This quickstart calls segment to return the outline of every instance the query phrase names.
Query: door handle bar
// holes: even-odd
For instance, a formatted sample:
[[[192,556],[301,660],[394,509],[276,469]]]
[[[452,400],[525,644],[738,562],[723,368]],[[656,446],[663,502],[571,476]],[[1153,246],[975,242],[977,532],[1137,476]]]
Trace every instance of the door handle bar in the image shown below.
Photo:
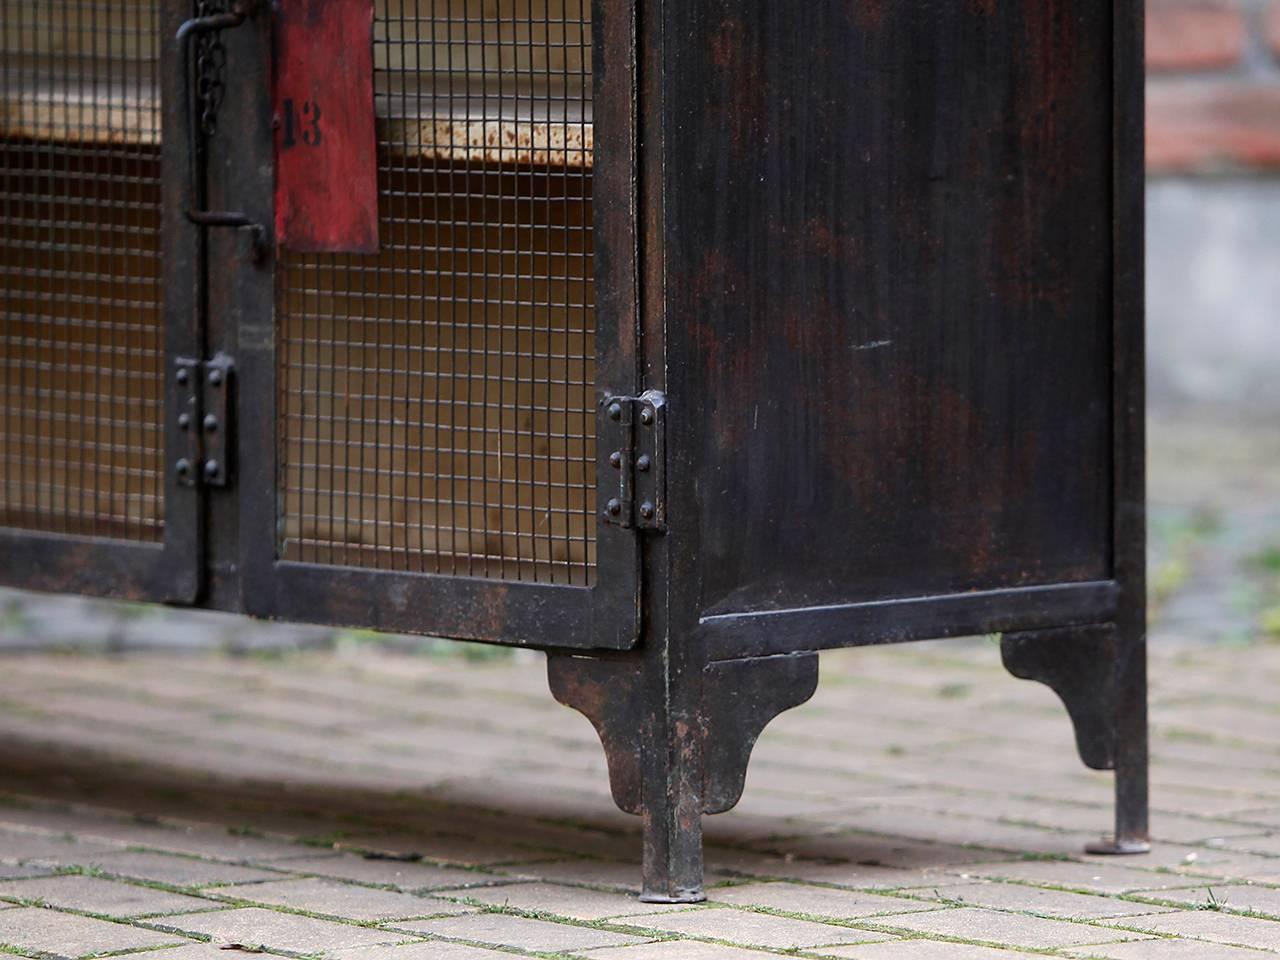
[[[202,227],[225,227],[248,230],[252,236],[254,261],[259,262],[266,257],[266,229],[245,213],[226,211],[213,211],[204,209],[200,133],[195,122],[195,97],[191,75],[190,51],[193,41],[200,35],[240,26],[246,21],[247,11],[238,4],[235,10],[189,19],[181,25],[175,37],[178,48],[183,88],[182,102],[183,118],[188,140],[188,177],[184,214],[189,222]]]

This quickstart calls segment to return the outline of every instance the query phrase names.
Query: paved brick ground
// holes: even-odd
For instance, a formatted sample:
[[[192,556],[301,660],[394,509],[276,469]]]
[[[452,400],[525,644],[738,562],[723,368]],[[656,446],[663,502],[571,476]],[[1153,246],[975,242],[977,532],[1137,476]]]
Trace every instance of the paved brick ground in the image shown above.
[[[367,648],[248,657],[223,654],[11,655],[0,699],[0,944],[22,956],[71,957],[130,952],[163,960],[223,956],[229,944],[289,956],[331,955],[346,960],[465,960],[520,955],[628,960],[747,960],[764,955],[962,960],[1030,955],[1113,958],[1246,958],[1280,950],[1280,648],[1268,645],[1158,646],[1153,663],[1155,850],[1150,856],[1110,861],[1084,856],[1081,845],[1109,824],[1110,778],[1086,771],[1075,758],[1066,717],[1049,690],[1005,676],[991,642],[966,641],[824,655],[823,681],[814,702],[779,719],[761,739],[742,808],[708,821],[711,903],[663,910],[636,901],[637,822],[612,808],[601,753],[587,721],[551,701],[536,654],[482,663]]]
[[[1110,776],[1088,772],[1076,759],[1067,717],[1048,689],[1007,677],[989,640],[826,653],[817,698],[771,725],[758,746],[742,807],[708,822],[710,903],[665,909],[637,902],[638,822],[612,807],[601,752],[588,722],[548,696],[541,656],[527,653],[476,662],[442,651],[294,627],[272,630],[232,620],[0,596],[0,647],[0,875],[0,952],[38,958],[123,954],[156,960],[227,958],[229,948],[341,960],[498,960],[515,955],[600,960],[750,960],[777,955],[866,960],[1004,960],[1031,955],[1119,960],[1246,960],[1280,952],[1280,623],[1280,442],[1217,430],[1153,435],[1153,681],[1155,851],[1144,857],[1107,861],[1080,852],[1110,821]],[[40,638],[82,651],[49,653]],[[191,649],[164,652],[168,635]]]

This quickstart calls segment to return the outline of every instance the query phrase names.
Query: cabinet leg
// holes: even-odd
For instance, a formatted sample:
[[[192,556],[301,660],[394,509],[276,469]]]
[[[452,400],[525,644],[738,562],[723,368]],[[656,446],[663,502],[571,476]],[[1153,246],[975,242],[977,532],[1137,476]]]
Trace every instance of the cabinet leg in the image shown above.
[[[1131,854],[1149,852],[1148,809],[1148,745],[1145,641],[1141,637],[1125,638],[1112,624],[1006,634],[1002,639],[1002,656],[1006,667],[1017,677],[1042,682],[1055,691],[1065,705],[1073,723],[1080,757],[1090,768],[1115,771],[1115,835],[1087,847],[1090,853]]]
[[[548,653],[549,683],[556,699],[584,714],[593,723],[605,749],[614,801],[625,811],[643,817],[642,901],[660,903],[698,902],[705,899],[701,815],[728,811],[741,797],[751,750],[767,723],[779,713],[808,699],[817,687],[817,655],[812,653],[704,663],[701,669],[672,675],[662,658],[633,654],[595,656]]]
[[[645,767],[642,811],[643,851],[641,901],[653,903],[690,903],[705,901],[701,796],[698,773],[702,764],[702,740],[697,731],[680,723],[670,724],[660,710],[646,715],[642,752]]]

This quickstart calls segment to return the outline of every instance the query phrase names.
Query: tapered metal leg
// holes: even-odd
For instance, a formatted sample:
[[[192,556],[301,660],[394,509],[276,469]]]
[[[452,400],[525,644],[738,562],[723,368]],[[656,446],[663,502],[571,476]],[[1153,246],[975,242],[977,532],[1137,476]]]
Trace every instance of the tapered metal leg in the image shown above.
[[[705,901],[702,822],[701,743],[693,730],[684,730],[684,725],[664,722],[661,716],[653,716],[654,729],[645,737],[644,752],[645,781],[643,813],[643,860],[641,901],[653,903],[691,903]]]
[[[696,704],[696,698],[674,699],[664,659],[642,652],[605,657],[548,653],[549,682],[556,699],[589,717],[605,748],[614,800],[623,811],[641,816],[643,837],[642,901],[668,904],[703,901],[702,798],[702,731],[693,711],[679,709],[683,699]]]
[[[767,723],[781,712],[806,701],[815,691],[818,677],[818,655],[807,653],[688,664],[684,669],[672,669],[666,659],[641,651],[609,656],[548,653],[549,682],[556,699],[588,716],[599,734],[607,756],[613,797],[622,810],[642,816],[643,844],[642,901],[658,903],[687,903],[704,901],[702,815],[728,811],[740,800],[752,747]]]
[[[1072,720],[1081,757],[1090,768],[1115,771],[1115,835],[1086,847],[1088,852],[1098,854],[1142,854],[1150,850],[1148,820],[1148,744],[1145,640],[1141,637],[1123,637],[1114,625],[1098,625],[1004,635],[1001,650],[1006,667],[1016,676],[1045,683],[1060,696]]]
[[[1115,831],[1114,836],[1086,847],[1089,853],[1119,855],[1149,853],[1148,744],[1146,659],[1145,641],[1117,643],[1115,662],[1115,693],[1113,705],[1115,728]]]

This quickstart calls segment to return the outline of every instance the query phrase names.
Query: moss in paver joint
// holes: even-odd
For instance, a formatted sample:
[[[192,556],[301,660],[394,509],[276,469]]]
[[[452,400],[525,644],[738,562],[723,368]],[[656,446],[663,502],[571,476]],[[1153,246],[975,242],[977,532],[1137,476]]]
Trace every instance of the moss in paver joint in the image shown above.
[[[1251,908],[1233,908],[1226,899],[1216,899],[1210,888],[1205,888],[1210,891],[1205,902],[1201,903],[1178,900],[1142,893],[1117,895],[1116,899],[1147,905],[1163,906],[1183,910],[1219,912],[1223,914],[1274,921],[1280,921],[1280,914],[1272,914]],[[1276,889],[1274,885],[1250,882],[1250,886],[1263,889]]]
[[[860,925],[879,917],[888,917],[898,915],[892,911],[877,912],[856,918],[840,918],[822,914],[812,914],[801,911],[792,911],[760,905],[742,904],[715,904],[714,898],[709,898],[710,903],[743,911],[782,918],[811,922],[854,929],[861,929]],[[931,900],[902,895],[898,899],[930,904],[934,904]]]
[[[194,910],[189,907],[167,911],[127,916],[106,913],[62,905],[53,904],[42,898],[26,898],[10,895],[0,896],[0,902],[9,902],[20,906],[53,910],[58,912],[130,926],[143,925],[136,921],[155,921],[166,917],[197,913],[216,912],[224,908],[221,903],[211,900],[208,909]],[[130,885],[143,886],[152,885],[139,883]],[[167,892],[178,892],[159,887]]]
[[[166,916],[173,916],[196,912],[216,912],[220,910],[254,908],[312,919],[338,923],[346,926],[382,930],[385,923],[402,922],[397,920],[360,920],[332,914],[319,913],[299,907],[261,902],[223,894],[206,893],[205,897],[216,897],[216,907],[209,911],[186,911]],[[430,915],[424,914],[412,919],[425,919]],[[148,918],[157,921],[164,917]]]
[[[178,949],[190,944],[175,943],[155,946],[132,947],[114,951],[97,952],[85,955],[86,958],[108,958],[125,957],[138,954],[145,954],[149,955],[163,950]],[[17,948],[0,942],[0,955],[15,955],[26,958],[57,960],[62,960],[61,956],[30,948]]]
[[[1050,947],[1036,947],[932,932],[928,933],[900,928],[895,928],[886,924],[868,925],[870,931],[890,934],[905,940],[932,941],[1019,951],[1025,953],[1053,956],[1062,956],[1062,948]],[[1069,949],[1077,950],[1082,949],[1078,947]],[[1116,928],[1104,927],[1110,930]]]
[[[502,914],[543,921],[610,932],[643,936],[657,942],[678,941],[690,941],[734,947],[764,950],[760,947],[709,936],[686,934],[673,936],[671,931],[648,927],[630,922],[624,917],[593,920],[566,917],[550,911],[519,908],[507,904],[501,905],[485,904],[464,898],[449,898],[456,901],[479,907],[479,913]],[[853,923],[796,915],[795,919],[807,919],[833,926],[839,926],[857,930]],[[683,915],[718,908],[713,902],[690,907]],[[751,912],[771,914],[783,917],[792,917],[787,912],[753,908]],[[489,945],[483,941],[458,941],[475,945]],[[559,954],[535,954],[539,956],[559,956]],[[778,948],[770,948],[773,953],[779,952]]]

